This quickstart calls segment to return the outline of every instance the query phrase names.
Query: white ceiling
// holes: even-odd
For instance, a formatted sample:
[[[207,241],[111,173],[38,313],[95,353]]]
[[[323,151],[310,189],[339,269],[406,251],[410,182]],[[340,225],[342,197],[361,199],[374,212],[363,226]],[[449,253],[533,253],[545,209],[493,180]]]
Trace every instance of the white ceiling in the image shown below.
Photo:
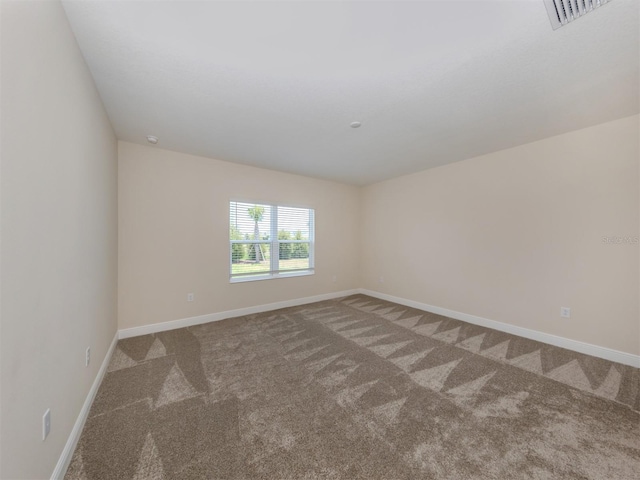
[[[280,2],[154,1],[66,1],[64,7],[119,139],[144,144],[149,133],[159,137],[158,147],[256,166],[362,185],[487,153],[636,113],[639,109],[639,1],[616,0],[553,32],[542,0],[505,1],[339,2],[284,1]],[[355,120],[363,122],[359,130],[348,127]]]

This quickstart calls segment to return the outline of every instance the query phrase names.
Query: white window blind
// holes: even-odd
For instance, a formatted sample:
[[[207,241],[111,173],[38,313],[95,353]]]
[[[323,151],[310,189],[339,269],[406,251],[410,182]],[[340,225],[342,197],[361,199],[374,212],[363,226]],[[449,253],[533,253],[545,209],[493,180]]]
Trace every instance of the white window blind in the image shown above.
[[[314,209],[230,201],[230,278],[231,282],[263,279],[314,273]]]

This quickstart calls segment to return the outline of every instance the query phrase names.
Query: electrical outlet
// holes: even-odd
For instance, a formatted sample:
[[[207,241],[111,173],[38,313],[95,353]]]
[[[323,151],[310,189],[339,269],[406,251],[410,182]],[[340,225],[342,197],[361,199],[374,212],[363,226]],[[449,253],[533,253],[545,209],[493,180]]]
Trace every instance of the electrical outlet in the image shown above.
[[[332,281],[334,284],[337,280],[337,277],[338,276],[334,275],[332,277]]]
[[[91,355],[90,347],[87,347],[85,354],[85,367],[88,367],[90,363]]]
[[[562,318],[570,318],[571,314],[571,309],[568,307],[561,307],[561,311],[560,314]]]
[[[384,278],[385,277],[381,276],[379,278],[379,283],[384,283]]]
[[[194,300],[194,293],[188,293],[187,296],[187,301],[189,302],[193,302]]]
[[[42,418],[42,438],[43,442],[46,439],[50,432],[51,428],[51,414],[50,409],[47,409]]]

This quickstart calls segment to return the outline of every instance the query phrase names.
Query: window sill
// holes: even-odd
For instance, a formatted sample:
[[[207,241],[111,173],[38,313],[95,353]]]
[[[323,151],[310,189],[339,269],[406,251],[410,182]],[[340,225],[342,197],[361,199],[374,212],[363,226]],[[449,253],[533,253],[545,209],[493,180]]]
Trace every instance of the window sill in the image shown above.
[[[249,275],[245,276],[234,277],[230,277],[229,283],[241,283],[257,281],[266,280],[297,277],[314,275],[314,270],[313,269],[309,270],[300,271],[292,272],[286,272],[274,274]]]

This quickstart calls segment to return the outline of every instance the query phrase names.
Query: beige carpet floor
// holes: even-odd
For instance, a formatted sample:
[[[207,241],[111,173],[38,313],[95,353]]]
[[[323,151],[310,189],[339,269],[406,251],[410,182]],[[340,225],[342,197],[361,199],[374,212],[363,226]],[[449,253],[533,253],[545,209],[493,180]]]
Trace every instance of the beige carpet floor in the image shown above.
[[[124,479],[632,479],[640,479],[640,374],[636,369],[361,295],[343,298],[120,341],[98,393],[66,476],[67,480]]]

